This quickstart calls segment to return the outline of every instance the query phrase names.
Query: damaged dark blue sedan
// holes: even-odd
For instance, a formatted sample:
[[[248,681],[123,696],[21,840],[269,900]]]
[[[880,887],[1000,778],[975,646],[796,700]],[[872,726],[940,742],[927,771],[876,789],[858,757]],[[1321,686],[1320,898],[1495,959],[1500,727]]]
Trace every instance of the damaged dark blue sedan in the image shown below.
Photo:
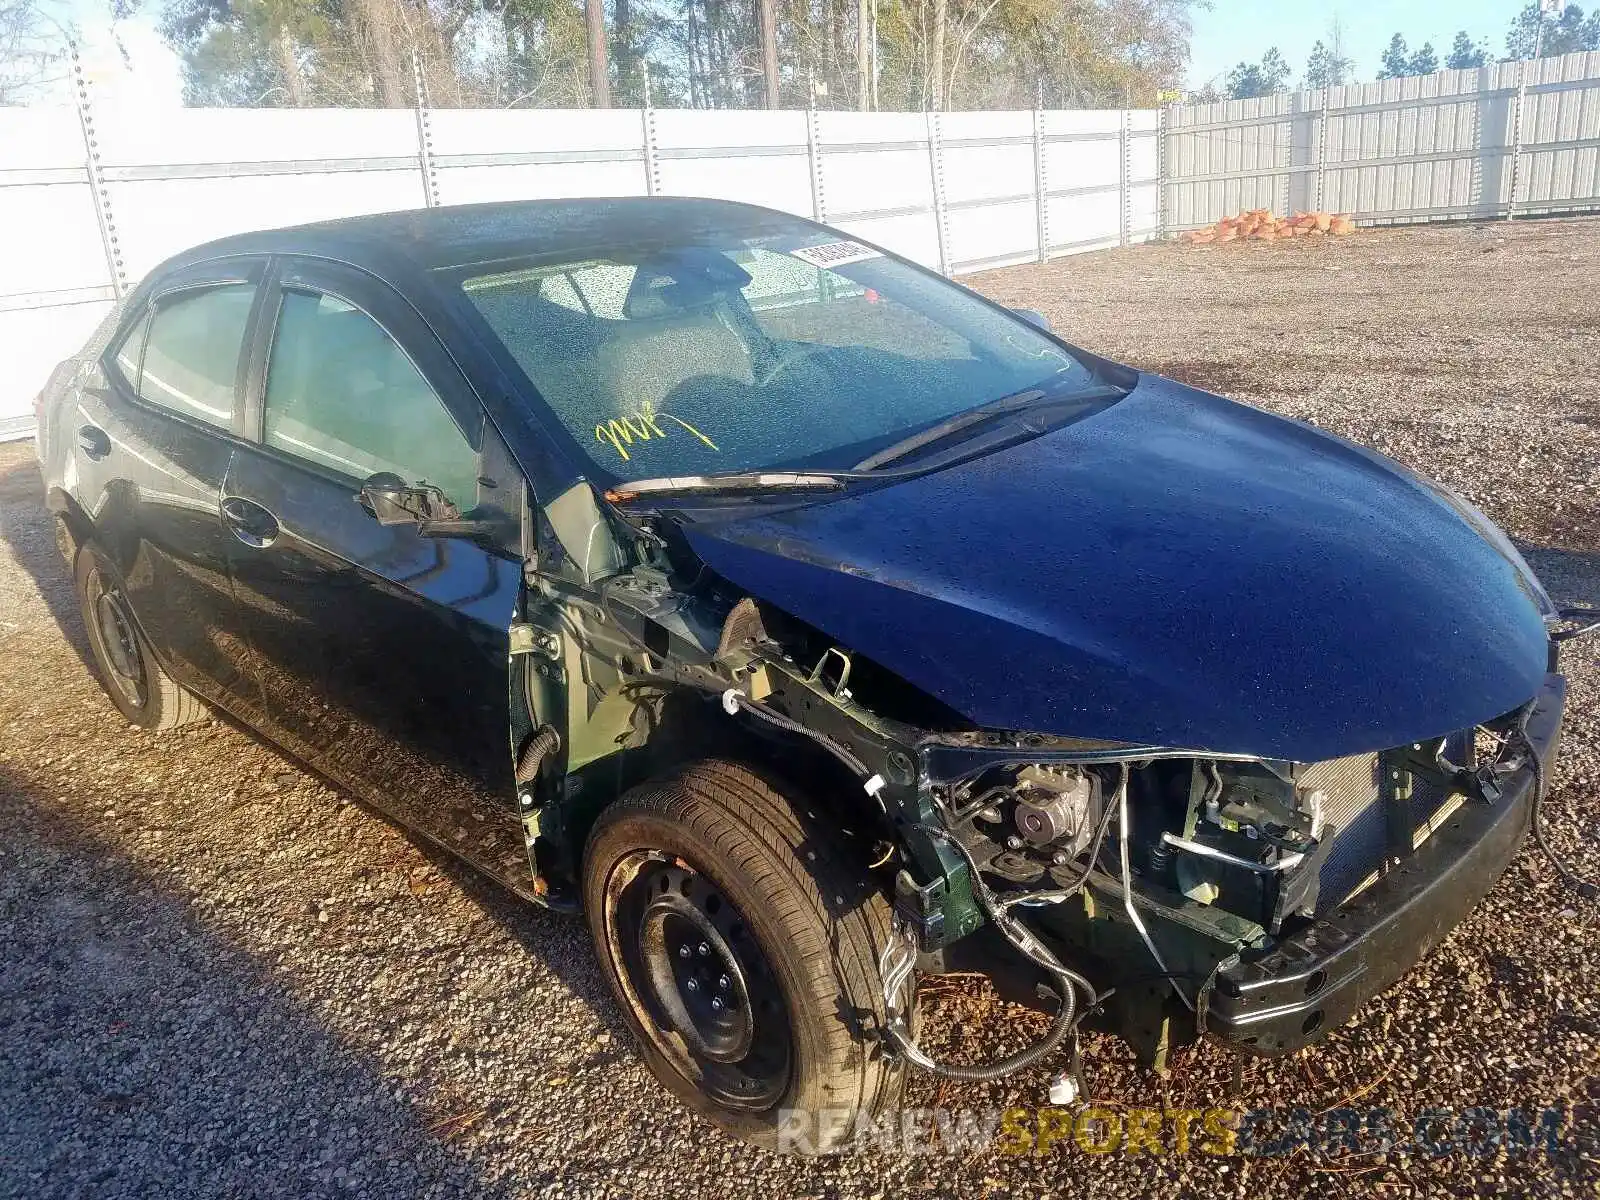
[[[586,912],[600,963],[652,1069],[684,1101],[745,1138],[822,1150],[894,1103],[906,1069],[984,1080],[1048,1061],[1057,1099],[1077,1093],[1075,1041],[1086,1024],[1117,1031],[1151,1064],[1201,1035],[1243,1052],[1279,1054],[1313,1042],[1406,971],[1466,914],[1518,849],[1555,751],[1563,704],[1555,610],[1515,548],[1469,504],[1378,455],[1319,430],[1113,363],[871,244],[796,217],[714,200],[622,199],[443,208],[244,235],[193,249],[156,269],[42,397],[39,451],[101,677],[127,720],[157,730],[220,707],[330,778],[540,905]],[[997,1062],[918,1044],[918,976],[981,969],[1001,991],[1053,1014],[1044,1037]]]

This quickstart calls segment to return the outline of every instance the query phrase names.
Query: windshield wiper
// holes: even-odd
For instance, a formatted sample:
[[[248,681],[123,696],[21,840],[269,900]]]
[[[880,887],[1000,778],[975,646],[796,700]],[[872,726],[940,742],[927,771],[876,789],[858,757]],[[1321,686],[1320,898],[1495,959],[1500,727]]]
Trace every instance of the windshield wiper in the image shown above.
[[[857,481],[881,482],[912,477],[937,469],[935,465],[920,465],[897,471],[884,471],[879,468],[971,427],[1020,412],[1067,405],[1086,406],[1127,395],[1127,389],[1105,385],[1052,395],[1044,388],[1029,388],[955,415],[887,447],[850,469],[828,470],[756,470],[700,475],[649,478],[619,483],[606,491],[605,498],[612,503],[626,503],[654,496],[709,495],[722,493],[837,490]]]
[[[959,413],[894,443],[856,464],[852,472],[872,472],[963,431],[1020,412],[1065,404],[1086,405],[1102,400],[1120,398],[1127,394],[1125,389],[1109,386],[1100,386],[1052,395],[1046,388],[1034,387],[1004,396],[976,408]]]
[[[613,503],[624,503],[647,496],[662,495],[707,494],[747,491],[824,490],[841,488],[852,478],[859,477],[849,472],[793,471],[747,471],[707,475],[651,478],[619,483],[605,492],[606,498]]]

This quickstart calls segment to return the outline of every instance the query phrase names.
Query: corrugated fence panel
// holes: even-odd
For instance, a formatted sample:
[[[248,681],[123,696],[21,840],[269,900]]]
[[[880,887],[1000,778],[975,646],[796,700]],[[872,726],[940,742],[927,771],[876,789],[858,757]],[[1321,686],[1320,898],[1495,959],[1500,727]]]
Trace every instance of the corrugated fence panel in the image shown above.
[[[808,216],[812,215],[806,115],[803,111],[661,111],[655,113],[658,168],[662,194],[713,197],[755,204]]]
[[[1167,115],[1166,182],[1167,228],[1193,228],[1252,207],[1269,207],[1281,215],[1316,207],[1350,214],[1371,223],[1500,216],[1600,208],[1600,53],[1588,52],[1520,64],[1513,62],[1260,99],[1172,109]],[[1518,85],[1526,87],[1521,113],[1519,156]]]
[[[951,262],[955,272],[1036,260],[1038,255],[1035,183],[1034,117],[1030,110],[942,114],[941,131]]]
[[[175,110],[156,122],[134,108],[97,113],[103,167],[131,284],[161,261],[184,248],[231,233],[364,213],[413,208],[424,203],[414,114],[403,110]]]
[[[1526,184],[1520,189],[1519,203],[1531,212],[1554,212],[1576,207],[1588,207],[1600,190],[1596,180],[1595,153],[1600,144],[1600,56],[1600,51],[1538,61],[1531,65],[1523,127],[1523,147]]]
[[[1281,214],[1309,204],[1309,179],[1314,171],[1317,106],[1308,92],[1172,109],[1168,115],[1167,167],[1169,224],[1177,229],[1208,224],[1221,216],[1254,208],[1268,208]]]
[[[1431,214],[1454,215],[1475,211],[1480,180],[1478,148],[1500,114],[1485,114],[1485,98],[1478,84],[1483,71],[1458,71],[1332,89],[1329,98],[1324,165],[1325,182],[1320,207],[1378,219],[1427,219]],[[1318,206],[1314,195],[1309,206]]]
[[[539,198],[639,195],[646,191],[642,114],[635,110],[435,110],[430,115],[433,157],[441,203],[448,204]]]
[[[87,176],[82,132],[73,109],[0,109],[0,363],[5,364],[0,390],[0,439],[32,428],[31,399],[57,362],[71,354],[87,337],[111,304],[113,291]]]

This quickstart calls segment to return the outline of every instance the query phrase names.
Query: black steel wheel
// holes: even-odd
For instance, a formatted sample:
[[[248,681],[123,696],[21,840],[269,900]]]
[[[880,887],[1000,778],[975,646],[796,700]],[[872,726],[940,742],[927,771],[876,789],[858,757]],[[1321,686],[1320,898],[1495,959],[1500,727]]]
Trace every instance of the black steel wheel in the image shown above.
[[[106,665],[106,682],[114,690],[113,697],[119,705],[143,710],[149,698],[142,647],[121,588],[107,579],[97,565],[91,564],[87,587],[91,609],[86,615],[96,659]]]
[[[153,730],[172,728],[205,715],[201,701],[172,681],[154,658],[136,622],[120,579],[104,553],[92,542],[78,551],[74,566],[75,582],[92,656],[109,699],[131,724]]]
[[[792,1063],[788,1013],[775,973],[741,915],[707,876],[682,859],[670,860],[652,851],[639,851],[614,866],[606,893],[611,952],[622,965],[630,1000],[650,1015],[644,1032],[686,1077],[696,1079],[707,1096],[727,1107],[758,1111],[775,1104],[789,1087]]]
[[[833,1150],[861,1116],[871,1120],[897,1096],[902,1074],[880,1041],[885,1013],[876,956],[888,933],[889,909],[855,848],[790,789],[733,763],[711,761],[634,789],[603,813],[590,835],[585,861],[585,904],[602,965],[647,1061],[658,1078],[687,1104],[737,1135],[769,1146],[809,1153]]]

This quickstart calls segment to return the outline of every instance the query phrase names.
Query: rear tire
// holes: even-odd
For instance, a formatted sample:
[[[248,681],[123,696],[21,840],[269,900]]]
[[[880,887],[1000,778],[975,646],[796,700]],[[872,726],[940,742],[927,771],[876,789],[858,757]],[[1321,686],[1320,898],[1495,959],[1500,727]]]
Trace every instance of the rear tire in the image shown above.
[[[77,552],[74,567],[76,589],[94,662],[103,688],[117,709],[133,725],[151,731],[171,729],[203,718],[207,713],[202,701],[170,679],[155,659],[131,615],[119,576],[103,551],[90,541]]]
[[[650,1068],[685,1104],[736,1135],[767,1148],[823,1154],[841,1147],[860,1121],[872,1120],[897,1099],[904,1079],[900,1063],[886,1057],[881,1032],[887,1019],[876,957],[889,936],[890,907],[854,848],[795,792],[734,763],[707,760],[635,788],[602,813],[589,837],[584,866],[584,901],[601,964]]]

